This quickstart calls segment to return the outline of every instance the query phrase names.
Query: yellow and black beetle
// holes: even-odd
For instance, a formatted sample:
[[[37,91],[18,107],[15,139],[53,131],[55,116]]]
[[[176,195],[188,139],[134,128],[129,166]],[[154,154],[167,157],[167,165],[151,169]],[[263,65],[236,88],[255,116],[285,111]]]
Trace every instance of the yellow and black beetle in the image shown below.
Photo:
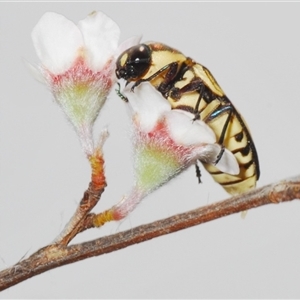
[[[226,96],[208,69],[175,49],[160,43],[151,42],[137,45],[130,48],[122,53],[117,60],[116,65],[116,75],[118,79],[122,78],[129,82],[135,82],[132,89],[144,81],[149,81],[171,104],[172,108],[180,109],[191,112],[195,115],[195,119],[200,119],[207,123],[215,132],[218,142],[234,154],[240,167],[240,173],[237,175],[232,175],[220,172],[214,165],[203,164],[204,166],[213,177],[215,181],[222,185],[225,190],[231,194],[239,194],[248,190],[256,186],[256,182],[259,178],[260,174],[258,157],[256,149],[248,128],[243,118]],[[200,173],[198,167],[196,166],[197,177],[200,179]]]

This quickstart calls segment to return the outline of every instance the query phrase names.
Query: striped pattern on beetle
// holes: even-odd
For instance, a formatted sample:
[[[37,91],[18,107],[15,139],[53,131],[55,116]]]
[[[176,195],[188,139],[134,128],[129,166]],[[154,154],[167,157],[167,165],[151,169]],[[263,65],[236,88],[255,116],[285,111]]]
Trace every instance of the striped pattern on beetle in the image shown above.
[[[142,82],[147,81],[151,83],[170,103],[173,109],[180,109],[191,112],[195,115],[195,119],[200,119],[207,123],[214,131],[219,144],[231,151],[235,156],[240,168],[240,173],[237,175],[232,175],[221,172],[215,166],[207,164],[203,164],[206,169],[219,184],[229,193],[233,195],[242,193],[256,186],[256,182],[259,178],[260,174],[258,157],[256,149],[248,127],[244,119],[227,97],[208,69],[175,49],[163,44],[151,42],[134,46],[123,52],[116,61],[116,75],[118,79],[122,78],[129,82],[134,82],[133,89]],[[197,168],[197,176],[200,182],[200,174]]]

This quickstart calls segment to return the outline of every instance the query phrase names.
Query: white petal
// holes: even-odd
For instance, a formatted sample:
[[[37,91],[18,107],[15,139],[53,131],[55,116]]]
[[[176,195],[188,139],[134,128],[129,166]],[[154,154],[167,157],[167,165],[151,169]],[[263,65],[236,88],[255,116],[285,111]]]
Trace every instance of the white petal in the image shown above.
[[[235,175],[239,174],[240,171],[238,163],[235,156],[234,156],[232,152],[225,148],[221,158],[219,162],[215,165],[219,170],[225,173],[232,174],[230,175]]]
[[[171,111],[166,115],[166,119],[169,129],[170,135],[176,143],[183,145],[188,146],[203,144],[211,144],[215,143],[216,139],[215,135],[212,129],[206,124],[202,121],[197,120],[193,122],[194,115],[184,111],[175,109]]]
[[[120,29],[116,23],[102,12],[93,12],[84,19],[78,23],[78,27],[82,33],[85,45],[89,55],[88,60],[89,66],[92,70],[96,71],[101,69],[110,58],[115,55],[115,51],[117,50],[120,33]]]
[[[220,160],[219,161],[215,166],[221,171],[232,175],[237,175],[239,172],[239,166],[237,161],[235,157],[232,152],[225,148]],[[221,152],[222,147],[218,144],[209,144],[202,148],[199,152],[199,154],[198,159],[203,162],[206,163],[214,164],[218,157]]]
[[[141,35],[139,36],[134,36],[126,40],[120,44],[116,52],[115,57],[116,58],[123,52],[131,47],[136,45],[140,43],[142,37]]]
[[[83,41],[81,33],[75,24],[61,15],[51,12],[47,12],[42,17],[32,31],[32,37],[34,46],[38,56],[43,65],[50,71],[54,73],[62,73],[69,68],[75,59],[79,48],[83,46]]]
[[[140,129],[145,132],[150,132],[155,126],[159,119],[162,119],[163,115],[167,112],[171,110],[171,106],[167,100],[148,82],[144,82],[134,89],[134,92],[131,92],[131,86],[127,84],[127,86],[122,93],[127,97],[139,123]]]

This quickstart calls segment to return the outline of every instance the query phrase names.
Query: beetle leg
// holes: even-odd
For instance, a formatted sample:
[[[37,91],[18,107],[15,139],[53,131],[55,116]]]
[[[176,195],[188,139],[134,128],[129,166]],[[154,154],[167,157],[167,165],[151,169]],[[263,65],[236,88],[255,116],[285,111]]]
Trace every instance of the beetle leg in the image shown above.
[[[171,90],[170,96],[175,100],[179,100],[183,94],[197,91],[199,95],[198,99],[193,112],[195,116],[192,121],[199,120],[200,120],[200,113],[199,109],[201,101],[202,98],[205,90],[205,85],[204,85],[202,80],[197,78],[197,79],[191,81],[191,82],[180,89],[175,87]]]
[[[225,150],[225,148],[223,144],[221,146],[221,150],[217,156],[216,161],[214,163],[215,165],[219,162],[222,157]]]
[[[178,62],[174,62],[170,64],[168,70],[164,76],[164,79],[157,88],[159,92],[160,92],[164,95],[166,95],[170,89],[172,82],[176,76],[178,71]]]
[[[195,114],[193,121],[198,120],[200,120],[200,111],[199,109],[201,100],[203,95],[204,89],[205,87],[203,83],[199,89],[199,96],[196,104],[194,110],[194,116]]]
[[[175,101],[180,99],[183,94],[192,92],[199,91],[199,93],[204,89],[204,85],[202,80],[198,78],[196,78],[192,80],[192,81],[181,88],[173,87],[170,91],[170,92],[169,96],[175,100]],[[201,100],[201,97],[200,98]]]
[[[231,104],[227,104],[225,105],[217,108],[206,118],[205,122],[208,123],[214,119],[215,118],[220,116],[225,113],[228,113],[228,115],[223,127],[222,130],[221,134],[219,138],[219,144],[221,145],[223,144],[226,132],[233,113],[233,108]]]
[[[222,129],[222,131],[218,142],[221,146],[222,147],[220,153],[219,153],[215,162],[216,165],[220,160],[223,154],[225,149],[224,145],[224,141],[225,137],[228,127],[230,121],[233,113],[233,108],[231,104],[230,103],[223,106],[219,107],[214,110],[208,117],[205,121],[206,122],[208,122],[221,115],[225,113],[228,113],[226,120]]]
[[[176,101],[180,99],[183,94],[197,91],[199,94],[199,96],[196,104],[194,110],[195,117],[194,117],[193,121],[200,119],[200,115],[199,108],[202,97],[204,93],[205,87],[204,83],[203,82],[200,78],[196,78],[192,80],[192,81],[181,88],[173,87],[170,91],[170,92],[169,96]]]
[[[134,91],[134,87],[135,88],[143,82],[150,81],[158,76],[163,72],[168,69],[169,69],[167,73],[166,74],[167,81],[166,82],[168,83],[175,77],[178,66],[178,62],[173,62],[166,65],[150,76],[148,78],[137,80],[134,84],[131,89],[131,91]],[[173,77],[170,76],[173,74]],[[161,92],[160,89],[159,91]],[[174,71],[175,69],[175,73]]]
[[[202,183],[201,178],[201,171],[197,161],[196,161],[195,165],[196,173],[196,177],[198,178],[198,182],[199,184]]]

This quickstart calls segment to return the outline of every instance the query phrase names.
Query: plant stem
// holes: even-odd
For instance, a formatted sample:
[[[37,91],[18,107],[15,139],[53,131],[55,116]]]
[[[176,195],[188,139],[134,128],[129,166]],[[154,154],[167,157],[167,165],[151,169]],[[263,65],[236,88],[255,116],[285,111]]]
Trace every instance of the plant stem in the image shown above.
[[[68,246],[57,244],[47,246],[39,250],[27,258],[7,269],[0,272],[0,291],[39,274],[55,268],[91,257],[100,255],[122,249],[131,245],[143,242],[148,240],[210,221],[232,214],[247,210],[268,204],[290,201],[296,199],[300,199],[300,175],[299,176],[260,188],[238,196],[235,196],[227,200],[209,205],[145,225],[139,226],[135,228],[116,234],[79,244]]]

